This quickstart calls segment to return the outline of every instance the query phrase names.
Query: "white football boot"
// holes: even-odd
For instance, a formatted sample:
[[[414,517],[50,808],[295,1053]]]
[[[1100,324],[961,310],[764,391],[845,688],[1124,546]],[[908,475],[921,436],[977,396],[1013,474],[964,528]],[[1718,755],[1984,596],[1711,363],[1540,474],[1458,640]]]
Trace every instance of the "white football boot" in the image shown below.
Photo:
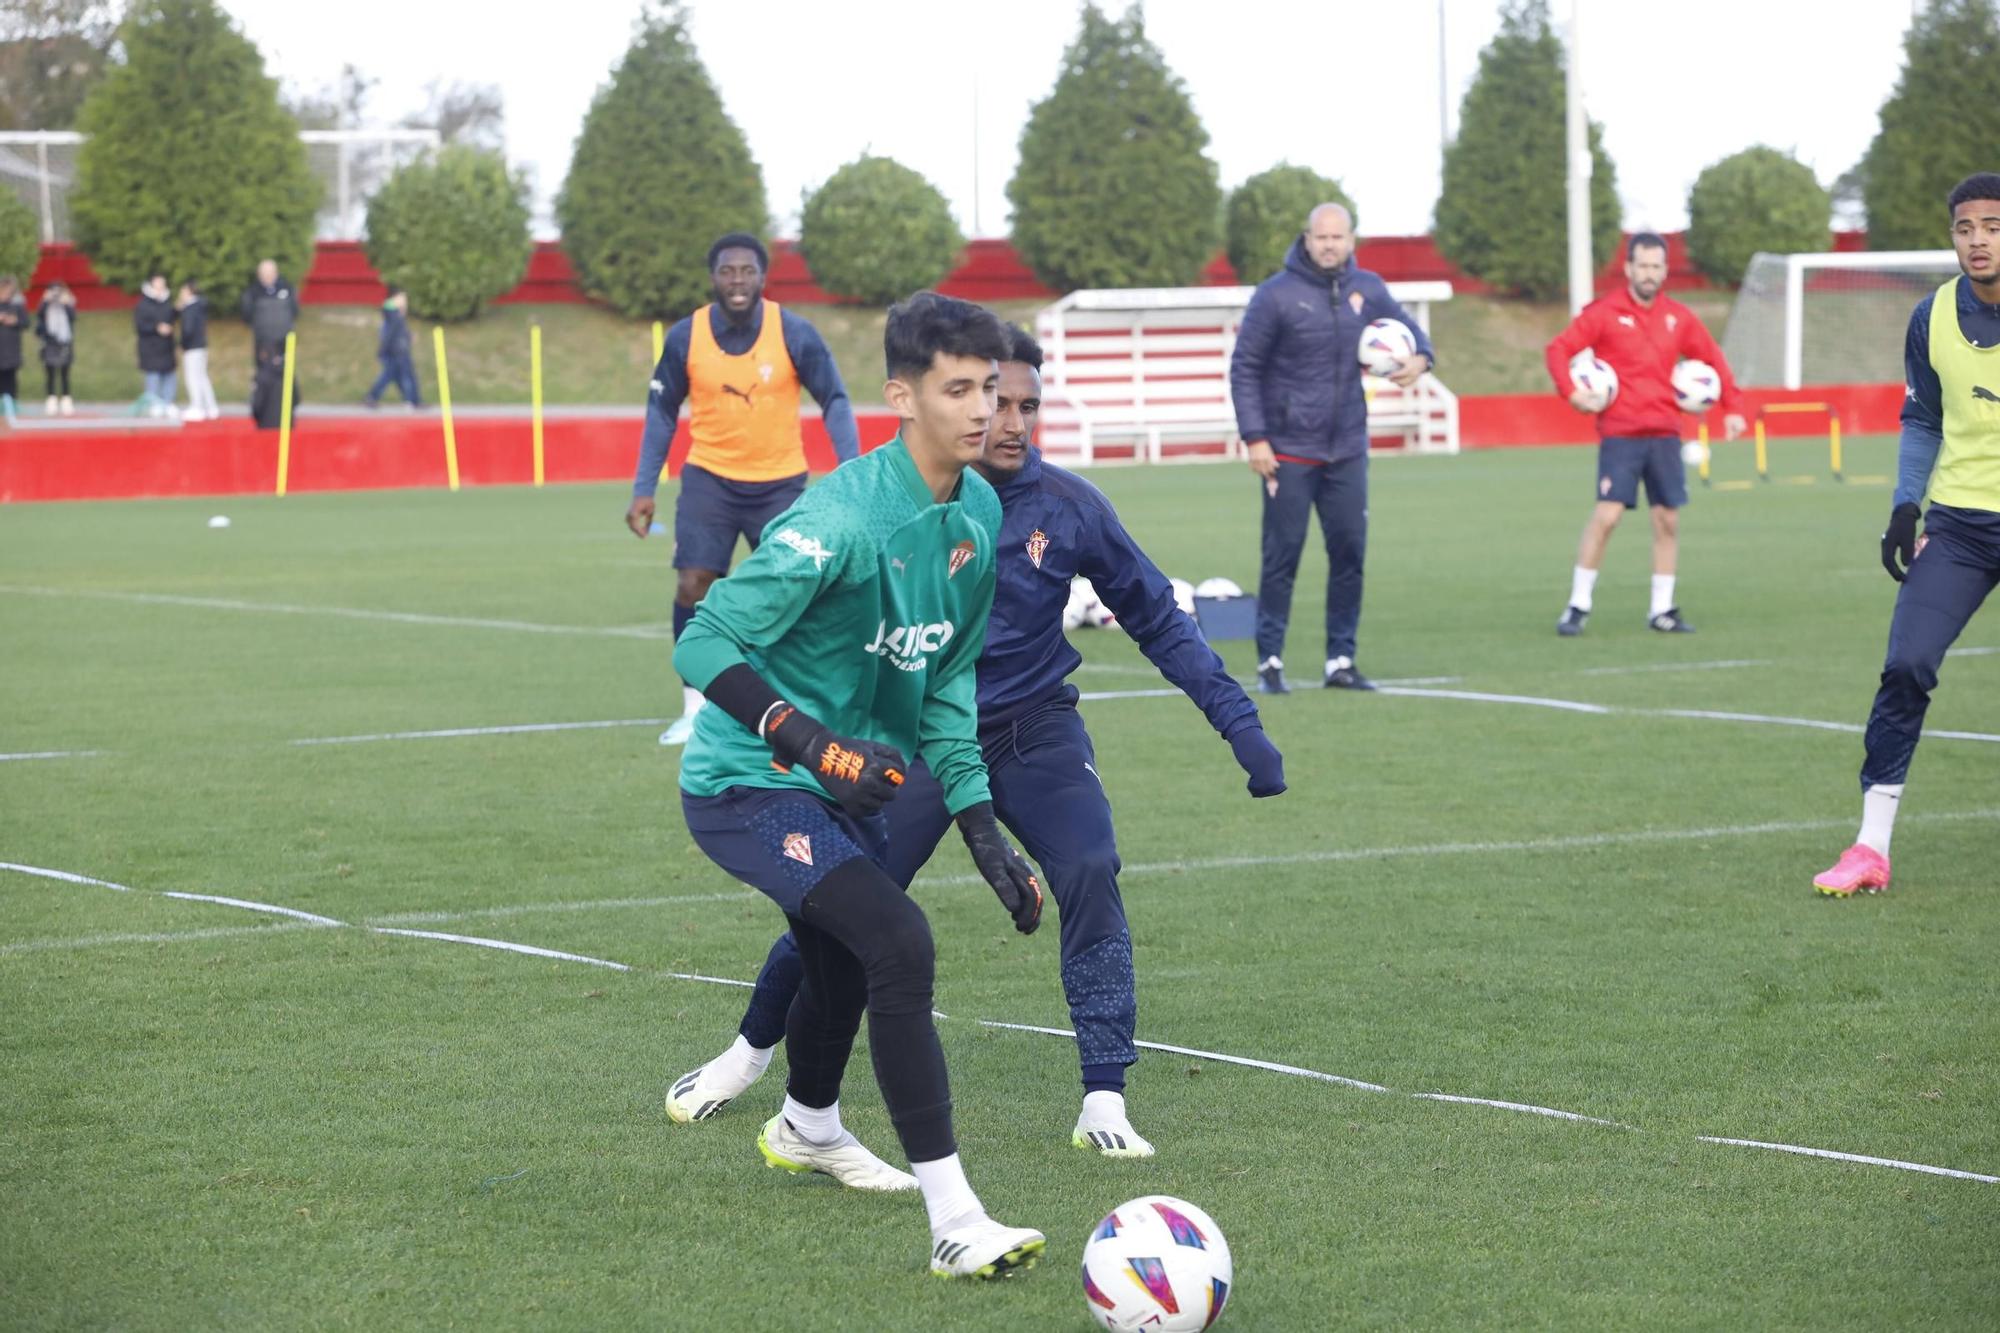
[[[1032,1229],[1007,1227],[988,1218],[951,1228],[934,1238],[929,1270],[938,1277],[1002,1278],[1016,1271],[1033,1267],[1045,1249],[1046,1241],[1042,1233]]]
[[[1104,1156],[1116,1158],[1147,1158],[1155,1155],[1155,1147],[1134,1130],[1125,1112],[1122,1095],[1114,1093],[1088,1093],[1072,1136],[1073,1147],[1093,1150]]]
[[[828,1145],[813,1144],[802,1138],[781,1113],[767,1121],[758,1135],[757,1147],[769,1166],[795,1173],[817,1172],[828,1175],[849,1188],[881,1192],[916,1190],[919,1183],[914,1175],[898,1170],[865,1148],[851,1132],[843,1130],[839,1139]]]
[[[677,1079],[671,1088],[665,1102],[666,1113],[673,1122],[684,1124],[704,1120],[719,1112],[756,1082],[764,1070],[763,1064],[753,1065],[736,1058],[736,1047],[721,1056]]]

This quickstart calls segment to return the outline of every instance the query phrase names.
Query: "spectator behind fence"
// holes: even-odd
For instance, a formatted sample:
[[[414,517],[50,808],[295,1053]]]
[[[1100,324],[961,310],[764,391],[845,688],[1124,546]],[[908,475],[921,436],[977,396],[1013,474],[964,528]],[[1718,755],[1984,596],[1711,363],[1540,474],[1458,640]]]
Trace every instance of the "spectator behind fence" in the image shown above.
[[[175,402],[177,365],[174,332],[177,315],[172,303],[167,279],[163,274],[153,273],[142,287],[139,301],[134,311],[138,363],[145,384],[138,406],[153,418],[179,415]]]
[[[29,314],[17,280],[12,274],[0,274],[0,413],[10,425],[16,417],[17,407],[19,370],[22,364],[22,336]]]
[[[181,287],[175,304],[179,314],[182,365],[189,399],[185,420],[192,422],[217,419],[220,413],[207,369],[208,355],[207,325],[208,307],[198,285],[190,280]]]
[[[267,359],[282,361],[285,338],[294,330],[299,308],[297,294],[280,273],[274,260],[266,259],[258,264],[253,282],[244,291],[241,302],[242,315],[251,328],[255,355],[260,364]]]
[[[45,370],[47,400],[45,406],[45,415],[73,416],[74,404],[71,394],[71,368],[73,363],[76,325],[75,298],[73,291],[61,282],[53,282],[46,289],[36,318],[36,332],[41,341],[40,357]]]
[[[377,354],[381,369],[377,379],[364,397],[364,404],[371,409],[378,407],[382,395],[393,382],[410,408],[421,406],[412,353],[411,334],[407,319],[408,300],[406,291],[399,287],[391,286],[383,306]]]

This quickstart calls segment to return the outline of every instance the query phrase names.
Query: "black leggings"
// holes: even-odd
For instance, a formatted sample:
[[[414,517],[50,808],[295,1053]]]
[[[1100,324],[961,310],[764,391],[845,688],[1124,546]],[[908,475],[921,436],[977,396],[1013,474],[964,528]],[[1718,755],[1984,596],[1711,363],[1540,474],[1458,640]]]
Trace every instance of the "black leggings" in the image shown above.
[[[50,365],[45,367],[47,385],[46,396],[70,396],[70,366],[66,364],[59,366]]]
[[[863,1011],[868,1015],[872,1064],[885,1104],[907,1157],[912,1162],[935,1161],[955,1153],[948,1077],[932,1014],[935,950],[928,924],[920,908],[874,862],[859,856],[829,873],[805,898],[791,925],[803,962],[804,979],[787,1018],[788,1093],[805,1106],[822,1107],[834,1104]]]
[[[18,368],[14,367],[0,368],[0,397],[18,397]]]

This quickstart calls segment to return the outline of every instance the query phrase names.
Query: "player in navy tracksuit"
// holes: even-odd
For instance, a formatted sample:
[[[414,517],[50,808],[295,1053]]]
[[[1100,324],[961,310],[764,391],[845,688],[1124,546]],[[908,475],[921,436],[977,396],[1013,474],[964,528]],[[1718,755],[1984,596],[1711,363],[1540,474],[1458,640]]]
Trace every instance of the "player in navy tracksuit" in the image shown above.
[[[1150,1157],[1154,1147],[1132,1130],[1122,1101],[1126,1067],[1135,1061],[1136,1000],[1130,935],[1117,883],[1119,866],[1110,808],[1068,676],[1082,660],[1063,634],[1062,617],[1074,575],[1083,575],[1154,664],[1199,706],[1248,774],[1251,796],[1272,796],[1285,790],[1281,756],[1265,735],[1255,706],[1175,602],[1170,582],[1136,545],[1101,492],[1076,475],[1043,462],[1031,443],[1040,403],[1040,348],[1017,330],[1013,359],[1002,365],[998,405],[979,470],[997,489],[1002,506],[997,589],[984,653],[977,664],[980,737],[997,813],[1041,868],[1059,906],[1063,983],[1076,1033],[1086,1097],[1072,1143],[1113,1156]],[[773,945],[734,1043],[723,1055],[676,1081],[666,1104],[671,1118],[683,1122],[708,1118],[755,1082],[783,1034],[801,973],[799,954],[788,933]],[[888,872],[907,888],[951,825],[937,781],[916,763],[896,799],[888,803]]]

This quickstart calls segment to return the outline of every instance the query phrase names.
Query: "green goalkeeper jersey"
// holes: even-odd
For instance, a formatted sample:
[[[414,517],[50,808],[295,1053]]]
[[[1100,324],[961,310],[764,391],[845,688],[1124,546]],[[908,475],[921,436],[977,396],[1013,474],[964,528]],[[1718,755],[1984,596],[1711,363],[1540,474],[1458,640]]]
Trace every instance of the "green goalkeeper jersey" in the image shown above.
[[[951,813],[991,798],[978,742],[975,665],[983,649],[995,585],[994,549],[1002,511],[992,486],[968,468],[949,502],[936,503],[900,437],[838,468],[765,528],[757,550],[729,576],[712,584],[675,648],[674,665],[687,682],[703,689],[729,666],[746,661],[786,700],[839,734],[880,741],[925,761],[940,783]],[[804,769],[779,770],[766,743],[717,707],[701,709],[681,762],[680,787],[694,796],[713,796],[734,785],[825,792]]]

